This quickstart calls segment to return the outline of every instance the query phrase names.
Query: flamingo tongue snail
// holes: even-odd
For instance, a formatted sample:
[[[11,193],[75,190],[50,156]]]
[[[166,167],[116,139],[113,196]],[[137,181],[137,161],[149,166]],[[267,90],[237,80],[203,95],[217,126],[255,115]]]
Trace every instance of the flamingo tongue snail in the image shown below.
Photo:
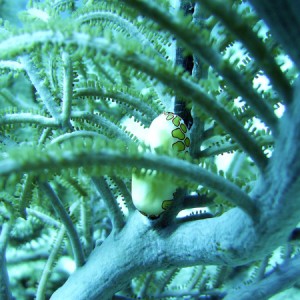
[[[141,213],[151,219],[156,219],[166,210],[172,205],[173,197],[177,187],[173,182],[158,175],[156,171],[146,171],[139,174],[132,174],[132,199],[135,206]],[[190,144],[190,135],[187,127],[181,117],[171,112],[164,112],[153,120],[148,130],[147,140],[145,142],[150,146],[150,150],[154,152],[157,149],[161,150],[165,153],[173,153],[188,152]]]

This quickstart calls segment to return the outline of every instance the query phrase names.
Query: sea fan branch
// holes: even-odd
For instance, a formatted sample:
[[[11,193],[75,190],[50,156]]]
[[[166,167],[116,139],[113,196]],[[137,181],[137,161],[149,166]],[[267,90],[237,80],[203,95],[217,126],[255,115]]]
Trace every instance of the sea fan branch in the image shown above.
[[[100,138],[104,140],[108,139],[105,136],[93,131],[81,130],[77,130],[79,131],[74,131],[70,133],[68,133],[62,134],[57,137],[52,139],[50,143],[50,144],[61,143],[67,140],[80,137],[82,138],[91,137]]]
[[[24,70],[24,69],[22,64],[15,61],[9,61],[1,60],[0,63],[0,69],[8,69],[16,71],[20,71]]]
[[[11,113],[3,115],[0,119],[0,125],[11,124],[18,124],[23,123],[36,124],[45,127],[58,127],[59,125],[57,119],[43,116],[31,113],[21,112],[22,113],[17,113],[11,114]]]
[[[118,126],[109,120],[99,115],[95,114],[88,113],[84,111],[84,112],[78,111],[80,112],[72,112],[71,116],[73,120],[74,119],[82,119],[87,120],[93,122],[97,124],[105,129],[106,134],[117,137],[121,139],[130,143],[132,142],[131,138]]]
[[[88,96],[97,97],[110,98],[124,103],[131,107],[131,109],[137,109],[142,112],[141,113],[146,115],[148,121],[154,119],[157,115],[157,114],[150,105],[149,105],[145,102],[141,101],[141,99],[137,97],[135,97],[124,92],[116,91],[109,91],[104,89],[86,88],[77,88],[76,91],[75,96],[77,97],[81,97]]]
[[[78,47],[87,47],[111,55],[117,59],[160,80],[165,84],[200,106],[203,110],[214,118],[239,144],[250,156],[255,162],[259,168],[263,170],[267,165],[268,161],[262,150],[251,136],[243,127],[227,110],[211,97],[202,90],[199,85],[185,78],[180,74],[174,74],[174,70],[169,70],[168,66],[165,61],[157,57],[154,61],[145,55],[128,52],[120,47],[120,46],[102,38],[91,39],[91,37],[82,33],[73,33],[71,39],[65,38],[62,33],[54,33],[49,30],[44,32],[37,32],[30,35],[24,34],[23,36],[15,37],[5,42],[5,50],[2,54],[3,42],[0,45],[0,57],[11,51],[12,53],[22,51],[23,46],[29,50],[34,44],[33,40],[37,43],[43,43],[48,39],[49,41],[69,45],[78,45]],[[7,49],[9,44],[13,45],[11,49]]]
[[[60,230],[61,231],[59,231],[52,249],[45,266],[40,280],[38,286],[36,294],[36,300],[45,300],[46,286],[48,280],[51,275],[51,271],[56,260],[62,245],[64,237],[65,237],[66,229],[63,225]]]
[[[250,2],[258,13],[266,22],[269,25],[274,36],[284,47],[287,52],[293,60],[299,69],[300,67],[300,52],[299,54],[300,42],[299,34],[300,22],[299,15],[298,13],[300,9],[300,4],[298,1],[290,0],[287,1],[277,0],[270,1],[266,0],[250,0]]]
[[[196,0],[220,19],[228,29],[232,31],[236,36],[250,52],[253,56],[258,64],[266,73],[274,87],[279,91],[284,100],[288,103],[290,103],[292,99],[292,87],[283,73],[277,64],[274,58],[270,53],[270,51],[246,23],[228,4],[218,0]]]
[[[72,247],[75,262],[76,262],[77,267],[79,267],[83,265],[85,260],[83,251],[78,233],[69,215],[66,211],[61,201],[49,183],[44,182],[40,182],[39,185],[50,199],[53,206],[55,210],[61,219],[63,224],[65,225]]]
[[[133,37],[138,40],[140,44],[144,47],[148,47],[153,50],[156,54],[161,55],[144,35],[133,23],[117,14],[112,12],[106,11],[94,11],[96,12],[91,12],[84,14],[79,15],[76,19],[76,21],[82,23],[89,22],[95,20],[105,20],[113,23],[118,25],[119,26],[124,30],[129,33],[131,37]]]
[[[113,225],[113,228],[117,231],[121,230],[124,225],[124,222],[122,214],[120,209],[117,203],[116,202],[115,198],[110,189],[104,177],[93,177],[92,180],[97,190],[105,204],[108,211],[108,214]]]
[[[25,174],[24,177],[24,181],[22,185],[22,192],[20,196],[19,203],[19,211],[20,215],[24,218],[26,218],[26,208],[30,205],[30,201],[32,201],[32,193],[34,185],[34,181],[36,180],[34,175],[30,174]]]
[[[135,209],[134,204],[133,206],[132,200],[131,193],[126,186],[125,182],[120,178],[116,176],[113,176],[112,179],[116,185],[124,199],[126,206],[128,209],[130,215]]]
[[[259,116],[272,130],[275,134],[277,131],[277,126],[278,120],[271,106],[260,97],[245,78],[226,62],[222,58],[213,48],[203,42],[203,38],[197,34],[191,24],[190,27],[183,24],[182,20],[172,15],[164,10],[153,1],[144,1],[126,0],[125,2],[157,22],[164,28],[171,32],[183,42],[188,48],[192,50],[194,54],[202,58],[225,78],[234,88],[256,112]]]
[[[227,295],[223,300],[250,300],[254,299],[261,300],[265,300],[270,299],[270,297],[290,287],[298,281],[299,281],[300,271],[300,258],[298,255],[297,257],[290,259],[279,265],[275,269],[271,274],[260,281],[232,292]]]
[[[9,285],[9,281],[6,264],[6,256],[5,254],[8,241],[10,235],[11,227],[11,223],[9,222],[2,224],[2,225],[0,237],[0,298],[3,299],[9,300],[13,299],[12,296]]]
[[[62,125],[64,129],[70,128],[71,124],[70,125],[70,120],[72,105],[72,96],[73,86],[72,88],[73,82],[73,74],[72,76],[73,71],[72,64],[70,56],[65,50],[62,54],[63,66],[64,73],[63,74],[63,88],[62,109],[62,116],[61,114]]]
[[[43,80],[39,77],[39,73],[38,71],[30,59],[28,55],[23,55],[20,59],[20,60],[30,79],[33,85],[38,92],[45,106],[50,113],[56,120],[60,120],[59,114],[59,110],[56,104],[53,99],[53,97],[45,85],[43,85]]]
[[[171,174],[176,178],[186,182],[192,182],[203,185],[216,191],[222,195],[229,201],[243,209],[252,217],[257,217],[257,211],[256,206],[251,198],[234,184],[220,176],[215,175],[199,166],[183,160],[153,153],[138,153],[134,154],[133,149],[129,150],[133,153],[125,153],[119,150],[110,149],[106,146],[102,145],[97,146],[97,150],[88,149],[87,146],[76,144],[77,150],[73,152],[66,149],[60,153],[50,149],[40,153],[35,149],[36,157],[26,157],[26,160],[18,161],[20,155],[14,159],[8,158],[0,161],[0,175],[7,175],[16,172],[37,171],[42,172],[46,169],[49,170],[54,169],[57,171],[70,167],[74,167],[96,165],[101,166],[100,170],[105,166],[109,165],[112,172],[115,167],[122,168],[134,167],[141,168],[153,169]],[[125,146],[117,146],[121,148]]]
[[[27,208],[26,211],[26,213],[35,217],[39,219],[45,224],[52,226],[50,227],[59,228],[61,224],[61,223],[53,218],[44,213],[37,210],[31,208]]]

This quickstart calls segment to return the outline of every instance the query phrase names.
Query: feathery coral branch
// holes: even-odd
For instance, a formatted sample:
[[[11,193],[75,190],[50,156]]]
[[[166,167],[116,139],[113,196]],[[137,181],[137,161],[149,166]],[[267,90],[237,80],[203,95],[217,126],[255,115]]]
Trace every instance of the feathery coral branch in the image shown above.
[[[51,185],[49,183],[45,182],[40,182],[39,185],[50,199],[54,209],[56,211],[65,227],[71,243],[75,262],[76,262],[77,267],[79,267],[83,265],[85,261],[84,255],[79,236],[73,223],[69,215],[65,209],[60,199],[53,189]]]
[[[197,55],[202,58],[226,79],[234,88],[256,112],[263,121],[276,133],[278,120],[271,106],[263,99],[259,96],[246,79],[224,60],[222,58],[213,48],[206,44],[200,36],[198,36],[191,23],[189,26],[183,24],[182,20],[171,14],[166,11],[154,1],[146,1],[126,0],[125,2],[140,11],[145,15],[159,23],[164,28],[171,32],[183,42],[187,47],[193,51],[194,55]]]

